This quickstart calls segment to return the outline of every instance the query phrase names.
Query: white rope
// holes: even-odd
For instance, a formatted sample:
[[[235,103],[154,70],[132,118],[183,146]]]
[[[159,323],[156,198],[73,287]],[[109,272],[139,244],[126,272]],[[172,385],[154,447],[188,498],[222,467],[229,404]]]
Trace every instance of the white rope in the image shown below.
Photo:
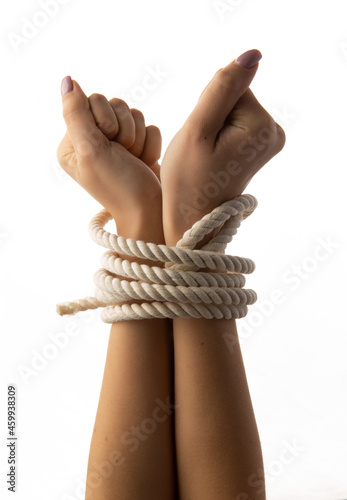
[[[103,307],[101,318],[106,323],[128,320],[148,318],[172,318],[181,317],[230,319],[244,317],[248,310],[247,306],[253,304],[258,298],[253,290],[243,288],[245,284],[244,274],[252,273],[255,268],[254,262],[247,258],[226,255],[222,253],[235,234],[242,221],[254,211],[258,202],[253,196],[245,194],[237,197],[217,207],[186,231],[176,247],[169,247],[121,237],[110,233],[103,228],[112,217],[105,209],[95,215],[88,225],[90,236],[95,242],[109,250],[102,255],[101,260],[103,267],[94,273],[95,293],[96,297],[88,297],[70,302],[57,303],[57,313],[61,315],[70,315],[81,311]],[[121,259],[117,253],[163,263],[166,267],[151,266]],[[196,244],[202,240],[205,235],[217,228],[221,228],[218,234],[207,244],[198,250],[194,250]],[[125,304],[118,306],[116,302],[125,302],[139,299],[146,302]],[[201,271],[206,268],[225,272],[221,273]]]

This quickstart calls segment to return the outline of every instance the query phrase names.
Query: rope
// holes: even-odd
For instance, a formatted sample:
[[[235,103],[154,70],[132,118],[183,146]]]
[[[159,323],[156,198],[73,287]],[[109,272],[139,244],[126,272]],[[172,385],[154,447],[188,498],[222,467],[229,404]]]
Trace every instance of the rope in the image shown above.
[[[252,273],[256,267],[252,259],[226,255],[222,253],[231,241],[242,221],[254,211],[257,205],[257,199],[246,193],[222,204],[193,225],[173,247],[129,239],[110,233],[104,229],[105,224],[113,217],[104,209],[94,216],[88,227],[91,238],[98,244],[108,249],[101,257],[102,268],[94,273],[95,296],[57,304],[57,313],[61,315],[70,315],[82,311],[104,307],[100,318],[107,323],[128,320],[151,318],[227,318],[243,318],[248,312],[247,306],[255,303],[257,296],[253,290],[243,288],[246,281],[243,275]],[[129,261],[119,257],[118,253],[162,263],[165,267],[152,266]],[[221,228],[217,235],[207,244],[198,250],[194,250],[197,243],[213,230]],[[117,305],[117,302],[127,302],[133,300],[142,300],[142,304],[134,303]],[[225,273],[203,271],[207,268]]]

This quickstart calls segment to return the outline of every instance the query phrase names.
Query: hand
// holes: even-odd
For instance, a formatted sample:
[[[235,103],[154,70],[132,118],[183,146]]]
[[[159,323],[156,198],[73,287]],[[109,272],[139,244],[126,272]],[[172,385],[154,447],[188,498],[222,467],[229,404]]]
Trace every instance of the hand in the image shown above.
[[[135,109],[130,109],[124,101],[115,98],[108,101],[102,94],[93,94],[88,98],[76,81],[71,81],[68,76],[63,82],[62,89],[69,91],[63,97],[63,114],[67,127],[67,131],[57,150],[57,157],[62,168],[77,182],[109,211],[115,220],[119,236],[163,243],[162,216],[162,202],[158,160],[161,153],[161,131],[155,126],[146,126],[142,113]]]
[[[241,194],[257,171],[283,148],[285,143],[285,134],[283,130],[260,104],[248,87],[253,79],[258,68],[258,64],[248,69],[234,61],[218,71],[202,93],[196,106],[184,124],[169,145],[162,162],[161,175],[163,194],[163,221],[166,244],[173,246],[194,223],[217,206]]]

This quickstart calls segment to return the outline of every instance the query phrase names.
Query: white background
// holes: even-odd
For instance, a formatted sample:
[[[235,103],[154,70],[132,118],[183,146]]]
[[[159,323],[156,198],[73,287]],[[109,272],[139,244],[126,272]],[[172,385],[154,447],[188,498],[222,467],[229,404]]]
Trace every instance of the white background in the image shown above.
[[[287,136],[286,146],[258,175],[246,189],[260,201],[257,210],[242,226],[229,253],[251,257],[257,264],[256,272],[248,278],[247,285],[257,291],[259,300],[239,326],[246,369],[262,442],[269,500],[341,500],[347,497],[346,302],[346,205],[346,142],[347,8],[345,0],[326,1],[224,0],[201,0],[61,1],[46,20],[39,14],[48,1],[20,0],[1,3],[2,34],[0,231],[1,411],[0,425],[1,497],[6,491],[6,384],[15,383],[18,395],[18,500],[81,500],[91,437],[103,373],[109,328],[99,317],[99,311],[60,318],[55,311],[56,303],[94,295],[93,275],[104,250],[90,240],[86,226],[101,206],[61,170],[54,154],[66,129],[61,114],[60,81],[70,73],[88,95],[96,91],[110,97],[124,97],[144,112],[148,122],[158,125],[162,130],[164,150],[185,119],[214,72],[246,50],[257,47],[264,55],[251,88],[261,103],[283,127]],[[154,90],[145,90],[142,82],[151,67],[165,74]],[[28,20],[43,24],[30,39],[14,44],[14,34],[21,37]],[[69,345],[55,350],[53,359],[45,360],[43,353],[53,354],[47,346],[64,331]],[[282,297],[281,304],[268,302],[275,292]],[[297,451],[282,451],[293,445]]]

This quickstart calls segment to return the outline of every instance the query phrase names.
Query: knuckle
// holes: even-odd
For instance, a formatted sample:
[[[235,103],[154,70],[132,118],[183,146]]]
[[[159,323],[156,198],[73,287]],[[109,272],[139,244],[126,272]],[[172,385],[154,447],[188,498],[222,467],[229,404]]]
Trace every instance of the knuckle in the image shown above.
[[[118,129],[117,124],[110,119],[105,119],[97,123],[99,127],[99,128],[107,133],[111,133],[115,132],[116,133]]]
[[[107,101],[106,97],[103,95],[98,93],[94,93],[90,95],[89,100],[93,101],[94,102],[102,102]]]
[[[112,104],[111,105],[116,115],[120,120],[128,118],[130,114],[130,111],[128,105],[123,101]]]
[[[135,120],[139,122],[144,122],[145,120],[143,113],[139,110],[134,108],[131,108],[130,111],[134,119]]]
[[[124,100],[117,98],[113,98],[109,101],[112,107],[113,108],[117,110],[117,112],[120,111],[125,111],[129,112],[130,111],[128,106],[126,102]]]
[[[157,126],[153,125],[149,125],[147,128],[147,131],[154,135],[158,137],[161,137],[161,132],[159,128]]]
[[[264,154],[269,154],[272,156],[278,153],[285,146],[285,134],[282,128],[274,121],[270,115],[259,116],[254,119],[244,128],[247,135],[247,141],[251,144],[256,144]]]

